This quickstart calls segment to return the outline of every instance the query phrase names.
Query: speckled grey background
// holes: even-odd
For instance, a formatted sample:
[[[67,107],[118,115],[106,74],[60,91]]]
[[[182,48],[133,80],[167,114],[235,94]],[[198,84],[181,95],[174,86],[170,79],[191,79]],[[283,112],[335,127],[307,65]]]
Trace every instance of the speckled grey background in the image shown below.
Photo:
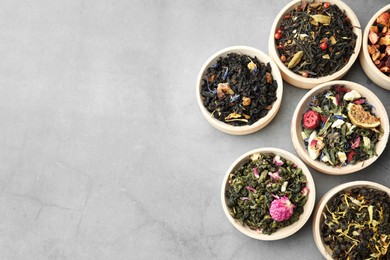
[[[321,255],[314,244],[311,229],[311,219],[299,232],[288,238],[273,242],[259,241],[246,237],[233,228],[224,215],[220,203],[220,188],[223,177],[230,164],[243,153],[258,147],[273,146],[295,153],[290,138],[290,122],[295,105],[307,91],[285,84],[282,106],[276,118],[262,131],[246,136],[229,136],[211,127],[200,112],[195,97],[195,84],[198,73],[205,60],[217,50],[234,45],[249,45],[268,52],[267,43],[273,19],[289,0],[273,1],[258,0],[238,1],[141,1],[101,0],[33,1],[2,1],[0,12],[0,241],[0,259],[320,259]],[[340,183],[355,180],[371,180],[390,186],[390,152],[387,148],[375,164],[356,174],[345,176],[330,176],[312,171],[317,187],[317,201],[327,190]],[[390,2],[386,0],[346,0],[365,27],[371,15]],[[380,97],[389,114],[389,92],[374,85],[363,73],[357,62],[345,78],[365,85]]]

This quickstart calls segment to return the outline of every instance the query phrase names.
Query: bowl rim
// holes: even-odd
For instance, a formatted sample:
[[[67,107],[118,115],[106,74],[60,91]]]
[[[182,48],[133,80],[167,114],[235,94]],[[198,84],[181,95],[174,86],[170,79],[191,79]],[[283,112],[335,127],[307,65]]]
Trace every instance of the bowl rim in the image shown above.
[[[283,149],[272,147],[255,148],[247,152],[238,157],[230,166],[224,176],[221,188],[221,202],[223,210],[230,223],[239,231],[245,235],[258,240],[270,241],[282,239],[292,235],[300,230],[306,223],[309,219],[314,209],[316,197],[316,190],[314,180],[308,167],[295,155]],[[270,235],[259,233],[246,227],[245,227],[230,215],[230,211],[226,203],[225,192],[229,175],[235,169],[246,159],[255,153],[273,153],[296,163],[305,175],[307,180],[307,185],[310,190],[306,204],[304,206],[304,212],[300,216],[299,220],[291,225],[278,230],[274,233]]]
[[[367,24],[364,30],[362,40],[362,47],[360,53],[360,63],[364,63],[368,67],[366,68],[362,66],[364,69],[368,69],[371,72],[382,81],[387,82],[384,84],[379,84],[377,83],[378,79],[374,79],[373,81],[385,89],[390,90],[390,77],[388,77],[377,68],[374,64],[369,53],[368,52],[368,36],[370,28],[374,23],[378,16],[384,12],[390,10],[390,4],[388,4],[376,12],[371,18]]]
[[[351,68],[357,59],[359,55],[362,43],[362,32],[360,23],[357,16],[351,8],[341,0],[329,0],[327,1],[337,5],[340,9],[344,11],[350,19],[353,27],[353,31],[357,36],[354,52],[351,56],[347,64],[342,68],[334,73],[333,74],[317,78],[306,78],[299,75],[293,72],[289,69],[280,61],[279,56],[277,52],[275,43],[274,38],[274,34],[276,30],[279,26],[281,18],[285,13],[294,8],[297,4],[301,3],[301,0],[293,0],[285,5],[283,9],[279,13],[276,17],[272,25],[269,37],[269,41],[268,46],[270,56],[278,66],[282,74],[284,80],[296,87],[306,89],[310,89],[314,87],[319,84],[330,81],[339,79],[345,75]],[[322,2],[326,2],[323,0],[319,1]]]
[[[312,228],[312,232],[315,243],[318,249],[325,258],[330,260],[332,259],[330,249],[326,247],[322,240],[320,232],[320,223],[322,219],[322,213],[327,202],[336,194],[341,191],[348,191],[356,187],[366,187],[384,191],[390,196],[390,188],[378,183],[372,181],[360,180],[356,180],[358,181],[353,181],[340,184],[332,188],[324,194],[318,203],[315,210],[313,214]]]
[[[263,128],[271,122],[276,115],[280,108],[283,96],[283,79],[277,66],[269,56],[260,50],[249,46],[239,45],[237,46],[232,46],[221,49],[210,56],[204,63],[199,71],[196,83],[196,97],[198,105],[200,108],[203,115],[210,124],[219,130],[225,133],[235,135],[244,135],[253,133]],[[237,126],[233,126],[223,122],[211,116],[211,114],[203,104],[200,92],[203,76],[208,67],[220,57],[224,57],[229,53],[240,53],[240,51],[250,56],[256,56],[260,62],[269,63],[271,67],[271,73],[278,86],[276,92],[277,100],[273,103],[272,107],[268,112],[266,116],[260,119],[251,125]]]
[[[350,174],[361,170],[367,167],[377,160],[384,150],[388,141],[389,135],[389,119],[385,108],[379,98],[369,89],[355,82],[343,80],[338,80],[334,81],[326,82],[312,89],[303,96],[299,102],[293,114],[291,125],[291,132],[290,132],[293,145],[300,158],[313,168],[320,172],[332,175],[341,175]],[[357,90],[360,93],[371,103],[375,103],[375,110],[381,112],[381,124],[384,132],[379,142],[382,145],[376,147],[377,156],[373,156],[366,160],[353,165],[349,165],[338,168],[326,165],[325,163],[311,159],[307,151],[303,146],[303,141],[299,131],[300,127],[301,114],[299,113],[302,107],[306,107],[308,101],[314,94],[329,88],[331,86],[337,84],[345,85],[348,88]]]

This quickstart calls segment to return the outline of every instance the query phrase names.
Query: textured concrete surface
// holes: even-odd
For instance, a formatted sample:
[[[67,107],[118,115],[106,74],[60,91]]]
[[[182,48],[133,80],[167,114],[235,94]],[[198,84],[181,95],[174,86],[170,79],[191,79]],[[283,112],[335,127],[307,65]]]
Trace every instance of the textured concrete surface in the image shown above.
[[[120,1],[77,1],[25,1],[2,1],[0,13],[0,147],[0,259],[252,259],[317,259],[322,258],[313,241],[310,221],[294,236],[275,242],[263,242],[246,237],[234,229],[223,214],[219,197],[222,178],[230,164],[241,154],[257,147],[274,146],[295,153],[289,135],[291,117],[297,103],[307,91],[285,84],[282,106],[277,116],[266,128],[254,134],[240,137],[223,134],[210,126],[201,114],[195,99],[195,80],[203,62],[215,51],[233,45],[246,45],[256,47],[266,52],[269,32],[274,17],[289,0],[275,1],[258,0],[238,1]],[[350,180],[372,180],[390,186],[390,152],[388,148],[374,165],[356,174],[345,176],[330,176],[312,171],[317,187],[317,200],[333,186]],[[375,86],[363,73],[357,62],[345,78],[365,85],[380,97],[389,114],[390,92]],[[390,2],[386,0],[366,1],[345,0],[358,15],[363,28],[376,10]]]

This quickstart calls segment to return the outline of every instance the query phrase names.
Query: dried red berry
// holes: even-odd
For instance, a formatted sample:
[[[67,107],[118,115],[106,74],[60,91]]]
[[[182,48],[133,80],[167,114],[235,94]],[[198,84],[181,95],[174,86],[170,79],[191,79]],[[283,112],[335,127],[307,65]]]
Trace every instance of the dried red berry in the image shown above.
[[[306,78],[310,75],[309,74],[308,72],[303,72],[301,75]]]
[[[324,2],[323,7],[326,9],[330,7],[330,3],[328,2]]]
[[[280,34],[279,32],[275,33],[275,37],[274,35],[275,39],[277,39],[277,40],[281,38],[282,34],[281,36],[281,33]]]
[[[326,42],[322,42],[320,45],[320,47],[322,50],[326,50],[328,47],[328,46]]]
[[[314,129],[319,126],[320,121],[320,117],[318,112],[311,110],[309,110],[304,114],[303,119],[303,126],[308,129]]]

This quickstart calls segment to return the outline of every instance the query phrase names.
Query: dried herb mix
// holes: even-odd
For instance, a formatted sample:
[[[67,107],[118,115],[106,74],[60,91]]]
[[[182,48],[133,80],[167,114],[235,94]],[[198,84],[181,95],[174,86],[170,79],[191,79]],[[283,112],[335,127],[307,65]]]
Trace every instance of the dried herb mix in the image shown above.
[[[355,90],[351,90],[342,85],[332,85],[329,89],[317,94],[313,96],[308,109],[302,117],[302,130],[301,134],[310,156],[314,160],[319,160],[331,166],[340,167],[349,164],[355,164],[376,155],[375,148],[376,144],[380,139],[383,133],[379,118],[372,113],[372,107],[360,93]]]
[[[345,14],[337,5],[326,2],[309,2],[303,1],[296,8],[285,14],[281,21],[280,25],[275,34],[275,42],[280,59],[291,71],[304,77],[316,78],[330,75],[342,69],[348,62],[355,49],[357,37],[353,31],[353,27],[350,20]]]
[[[277,82],[273,78],[270,64],[266,64],[259,61],[256,57],[252,57],[235,53],[231,53],[224,57],[220,57],[217,62],[208,68],[203,78],[201,89],[201,94],[204,105],[214,118],[231,125],[236,126],[250,125],[267,115],[273,104],[277,99],[276,93],[277,87]]]
[[[297,221],[304,210],[304,206],[308,198],[309,189],[306,185],[307,181],[302,169],[292,162],[272,153],[256,153],[246,160],[235,170],[230,174],[228,180],[229,186],[225,192],[227,204],[231,211],[231,215],[238,220],[245,226],[264,234],[271,234],[281,228],[288,226]]]
[[[390,77],[390,10],[383,13],[377,18],[375,22],[370,28],[368,39],[368,51],[371,56],[372,60],[377,68],[386,75]]]
[[[322,213],[323,219],[320,229],[322,238],[325,244],[329,246],[333,253],[332,259],[390,259],[390,196],[385,192],[365,187],[354,189],[350,192],[341,192],[337,194],[327,203],[326,208]]]

